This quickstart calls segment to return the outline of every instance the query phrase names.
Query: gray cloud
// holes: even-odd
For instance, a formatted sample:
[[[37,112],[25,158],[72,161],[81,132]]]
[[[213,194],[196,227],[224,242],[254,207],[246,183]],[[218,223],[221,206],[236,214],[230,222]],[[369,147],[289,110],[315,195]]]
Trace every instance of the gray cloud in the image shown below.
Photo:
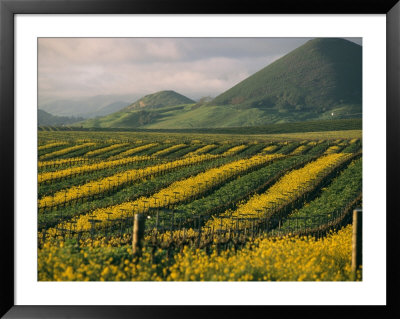
[[[40,38],[38,43],[39,47],[38,67],[39,99],[56,98],[69,98],[109,94],[126,94],[143,95],[162,90],[172,89],[191,98],[197,98],[208,95],[215,96],[224,91],[285,54],[306,42],[309,38]],[[361,44],[361,38],[352,38],[351,41]]]

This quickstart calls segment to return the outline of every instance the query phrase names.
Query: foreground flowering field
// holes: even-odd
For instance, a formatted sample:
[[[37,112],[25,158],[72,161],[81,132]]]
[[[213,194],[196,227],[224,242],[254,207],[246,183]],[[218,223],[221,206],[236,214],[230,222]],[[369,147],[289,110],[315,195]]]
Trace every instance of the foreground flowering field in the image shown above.
[[[121,280],[134,281],[337,281],[354,280],[351,271],[351,221],[348,216],[356,206],[361,207],[362,176],[361,139],[343,134],[332,134],[323,139],[311,138],[305,133],[282,138],[263,136],[186,135],[172,134],[168,136],[148,133],[50,132],[40,131],[39,136],[38,159],[38,280],[43,281],[117,281]],[[133,220],[138,213],[143,218],[141,248],[134,254],[132,250]]]
[[[73,280],[84,281],[118,281],[122,280],[139,281],[241,281],[255,280],[260,281],[340,281],[351,280],[351,243],[352,229],[350,225],[335,233],[331,233],[325,238],[317,240],[312,237],[285,237],[278,239],[261,238],[248,242],[245,247],[237,251],[230,249],[218,253],[216,248],[209,254],[203,250],[186,247],[171,260],[162,249],[157,250],[153,257],[149,250],[144,249],[142,256],[138,258],[133,256],[129,245],[118,247],[86,247],[78,248],[70,243],[55,245],[46,244],[39,252],[39,280],[46,281],[69,281]]]

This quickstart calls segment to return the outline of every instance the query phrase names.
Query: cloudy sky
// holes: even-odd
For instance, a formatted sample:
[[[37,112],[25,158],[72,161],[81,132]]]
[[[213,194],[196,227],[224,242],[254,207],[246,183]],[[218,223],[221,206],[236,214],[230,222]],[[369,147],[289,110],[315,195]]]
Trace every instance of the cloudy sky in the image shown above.
[[[174,90],[193,99],[197,99],[204,96],[216,96],[285,54],[305,43],[311,38],[40,38],[38,44],[38,91],[40,100],[73,98],[112,94],[129,94],[141,96],[163,90]],[[348,39],[361,45],[361,38]]]

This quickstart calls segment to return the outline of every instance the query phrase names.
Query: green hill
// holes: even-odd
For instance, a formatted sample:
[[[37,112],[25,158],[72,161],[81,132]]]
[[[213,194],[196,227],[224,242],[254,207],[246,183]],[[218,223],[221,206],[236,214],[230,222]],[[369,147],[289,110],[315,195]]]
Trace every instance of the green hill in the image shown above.
[[[83,122],[81,127],[98,127],[164,129],[179,129],[257,126],[275,123],[284,123],[321,120],[333,120],[350,118],[361,118],[362,112],[362,46],[343,39],[329,38],[311,40],[234,86],[211,101],[204,101],[197,103],[173,91],[164,91],[146,96],[121,111],[104,117]]]
[[[146,125],[147,128],[190,128],[213,127],[256,126],[274,123],[285,123],[302,121],[353,118],[360,118],[362,114],[362,46],[343,39],[329,38],[311,40],[249,77],[215,98],[213,101],[184,113],[180,113],[173,117],[161,118],[155,122]]]
[[[160,108],[164,107],[185,104],[194,103],[196,102],[174,91],[168,90],[170,91],[162,91],[147,95],[138,100],[124,109],[125,110],[140,109],[147,108],[145,109],[154,108]]]
[[[83,122],[76,124],[76,126],[87,127],[115,127],[120,128],[141,127],[156,122],[161,119],[166,115],[168,116],[171,111],[183,110],[183,104],[191,103],[192,104],[196,102],[174,91],[161,91],[143,97],[120,111],[105,116],[87,120]]]
[[[277,109],[283,113],[295,111],[309,111],[321,113],[341,105],[356,105],[361,106],[362,98],[362,46],[343,39],[329,38],[311,40],[233,87],[215,98],[211,103],[215,105],[239,105],[243,107],[253,107],[263,109]]]

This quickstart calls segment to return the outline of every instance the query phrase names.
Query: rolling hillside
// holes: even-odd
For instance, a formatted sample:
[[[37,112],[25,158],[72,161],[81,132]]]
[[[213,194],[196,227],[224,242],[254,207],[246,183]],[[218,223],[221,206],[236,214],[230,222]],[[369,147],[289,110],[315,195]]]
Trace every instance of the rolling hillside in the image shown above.
[[[156,93],[147,95],[145,96],[118,112],[113,113],[107,116],[88,120],[77,124],[83,127],[117,127],[121,128],[140,127],[156,122],[164,117],[169,117],[172,113],[183,110],[186,103],[194,103],[196,102],[180,94],[173,91],[161,91]]]
[[[211,101],[197,103],[173,91],[162,91],[146,96],[120,111],[107,116],[79,123],[83,127],[145,128],[152,129],[221,128],[228,127],[257,126],[275,123],[285,123],[315,120],[333,120],[349,118],[361,118],[362,112],[362,46],[343,39],[324,38],[311,40],[247,78]]]

